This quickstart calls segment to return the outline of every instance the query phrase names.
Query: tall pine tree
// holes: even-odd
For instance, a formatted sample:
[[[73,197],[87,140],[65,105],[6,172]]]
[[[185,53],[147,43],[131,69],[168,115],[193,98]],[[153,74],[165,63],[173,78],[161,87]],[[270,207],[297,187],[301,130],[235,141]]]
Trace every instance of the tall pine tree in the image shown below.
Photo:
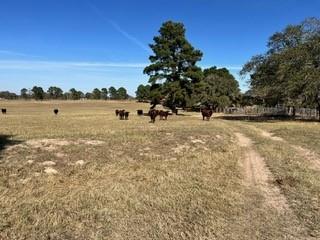
[[[151,64],[144,69],[144,73],[150,75],[149,82],[153,85],[158,84],[162,84],[161,90],[162,97],[164,97],[165,105],[174,110],[177,107],[185,107],[187,103],[187,99],[192,95],[192,83],[200,80],[202,76],[202,70],[195,64],[202,59],[202,52],[194,48],[187,40],[185,34],[186,31],[183,24],[170,21],[163,23],[163,24],[159,31],[160,35],[155,37],[154,38],[154,43],[149,45],[154,53],[154,54],[149,57]]]

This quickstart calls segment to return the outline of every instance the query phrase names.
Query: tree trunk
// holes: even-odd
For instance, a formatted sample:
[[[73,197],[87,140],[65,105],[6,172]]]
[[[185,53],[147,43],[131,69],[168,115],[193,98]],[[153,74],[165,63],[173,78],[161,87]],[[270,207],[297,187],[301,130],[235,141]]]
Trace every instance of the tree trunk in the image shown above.
[[[296,109],[294,105],[292,108],[292,117],[295,118],[296,114]]]
[[[318,113],[318,120],[320,123],[320,102],[318,102],[318,109],[317,107]]]
[[[290,108],[291,107],[287,106],[287,115],[290,115]]]
[[[153,103],[151,107],[150,108],[150,109],[154,109],[155,108],[157,104],[155,103]]]

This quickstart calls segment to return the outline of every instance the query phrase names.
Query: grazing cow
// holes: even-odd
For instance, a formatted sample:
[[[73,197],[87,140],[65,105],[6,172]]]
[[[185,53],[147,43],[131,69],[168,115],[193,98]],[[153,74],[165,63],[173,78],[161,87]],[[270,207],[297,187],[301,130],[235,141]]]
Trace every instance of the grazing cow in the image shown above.
[[[121,110],[116,109],[115,112],[116,116],[120,115],[119,114],[119,111]]]
[[[55,115],[57,115],[59,111],[58,109],[54,109],[53,111]]]
[[[142,116],[143,114],[143,110],[137,110],[137,114],[138,116]]]
[[[127,121],[129,117],[129,113],[131,112],[126,112],[128,111],[124,112],[125,121],[126,119]]]
[[[157,116],[159,112],[158,110],[154,109],[150,109],[148,115],[149,115],[151,119],[151,123],[154,123]]]
[[[1,109],[2,113],[2,114],[6,114],[7,113],[7,109],[3,108]]]
[[[118,114],[119,116],[119,118],[120,120],[124,120],[125,114],[125,110],[119,110]]]
[[[209,121],[213,113],[213,110],[211,109],[201,109],[202,117],[203,115],[203,120],[207,119],[205,120]]]
[[[160,120],[167,120],[168,114],[169,116],[169,111],[165,111],[161,110],[159,112]]]

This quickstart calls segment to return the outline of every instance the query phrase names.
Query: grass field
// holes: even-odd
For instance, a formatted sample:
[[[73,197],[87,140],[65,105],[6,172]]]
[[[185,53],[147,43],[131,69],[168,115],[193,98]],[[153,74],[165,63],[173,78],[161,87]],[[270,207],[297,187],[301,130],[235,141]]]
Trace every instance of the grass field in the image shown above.
[[[149,118],[136,116],[136,109],[148,110],[149,105],[132,102],[91,101],[75,102],[25,102],[8,101],[0,103],[9,113],[0,117],[0,239],[320,239],[320,169],[319,165],[320,147],[320,124],[311,122],[251,122],[216,119],[204,122],[198,113],[187,113],[183,116],[169,116],[168,121],[158,121],[154,124],[149,123]],[[128,121],[119,121],[113,112],[117,108],[125,108],[131,112]],[[59,116],[54,116],[52,108],[60,108]]]

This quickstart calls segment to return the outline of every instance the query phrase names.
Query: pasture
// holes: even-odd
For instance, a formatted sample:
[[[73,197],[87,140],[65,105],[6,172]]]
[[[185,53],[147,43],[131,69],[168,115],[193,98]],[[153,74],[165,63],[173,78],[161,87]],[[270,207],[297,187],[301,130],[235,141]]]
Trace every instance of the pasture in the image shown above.
[[[257,122],[225,120],[216,118],[204,122],[200,113],[186,113],[180,116],[169,116],[167,121],[159,121],[159,116],[154,124],[145,116],[137,116],[136,109],[148,111],[149,105],[144,103],[107,101],[54,101],[44,102],[2,101],[0,107],[7,108],[7,114],[0,115],[0,239],[320,239],[320,124],[316,122],[280,121]],[[120,121],[115,115],[115,109],[124,109],[130,112],[129,120]],[[56,108],[60,110],[56,116],[52,111]]]

